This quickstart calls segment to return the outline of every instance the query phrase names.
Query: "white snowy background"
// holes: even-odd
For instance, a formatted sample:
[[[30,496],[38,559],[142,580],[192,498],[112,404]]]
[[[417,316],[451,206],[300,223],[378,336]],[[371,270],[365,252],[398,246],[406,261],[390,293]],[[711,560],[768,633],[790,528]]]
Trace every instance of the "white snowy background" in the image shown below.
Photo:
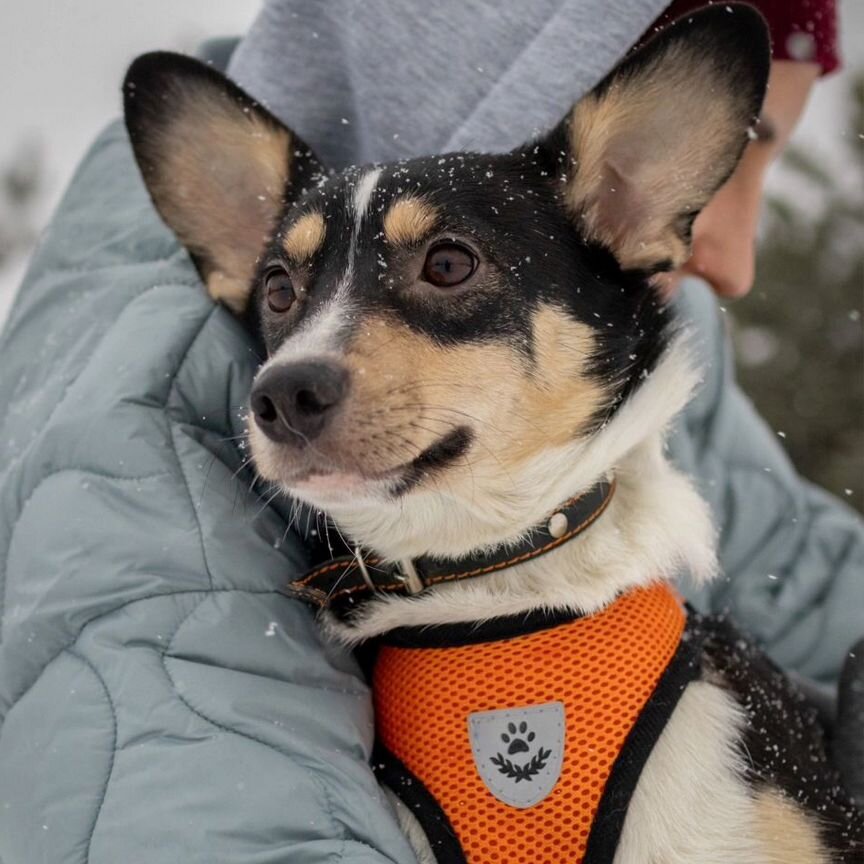
[[[0,167],[15,161],[26,170],[30,162],[38,177],[38,187],[24,215],[27,224],[5,225],[7,234],[17,235],[16,251],[0,263],[0,323],[5,316],[22,277],[35,232],[46,224],[76,165],[95,135],[120,111],[120,84],[126,67],[133,56],[148,50],[168,48],[190,52],[207,37],[239,34],[246,29],[260,6],[260,0],[147,0],[2,0],[0,7]],[[843,98],[852,71],[864,67],[864,0],[840,0],[841,28],[845,70],[818,84],[795,138],[826,167],[843,175],[841,136],[852,134],[847,128]],[[776,171],[771,179],[772,190],[793,198],[805,193]],[[0,223],[4,219],[3,204],[0,200]]]
[[[98,132],[121,111],[120,86],[126,67],[135,56],[150,50],[169,49],[192,53],[201,42],[209,37],[239,35],[247,29],[260,7],[260,0],[73,0],[0,0],[0,166],[34,160],[39,172],[39,186],[31,208],[26,215],[32,226],[40,230],[47,222],[80,159]],[[24,238],[12,258],[0,263],[0,319],[1,323],[24,274],[30,243]],[[3,203],[0,199],[0,221],[4,218]]]

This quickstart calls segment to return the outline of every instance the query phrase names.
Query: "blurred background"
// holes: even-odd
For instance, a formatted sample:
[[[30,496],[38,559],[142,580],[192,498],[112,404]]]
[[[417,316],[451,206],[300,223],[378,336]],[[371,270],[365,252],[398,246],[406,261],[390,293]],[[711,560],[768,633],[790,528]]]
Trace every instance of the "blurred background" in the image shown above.
[[[840,27],[844,69],[819,82],[790,147],[770,175],[762,226],[756,285],[750,296],[726,307],[735,343],[740,380],[803,474],[864,512],[864,143],[864,1],[840,0]],[[0,10],[0,285],[0,323],[24,274],[27,259],[82,154],[99,130],[120,111],[120,85],[126,66],[135,55],[158,48],[193,52],[205,38],[243,33],[256,13],[261,0],[214,3],[210,0],[100,0],[30,0],[26,3],[5,2]]]

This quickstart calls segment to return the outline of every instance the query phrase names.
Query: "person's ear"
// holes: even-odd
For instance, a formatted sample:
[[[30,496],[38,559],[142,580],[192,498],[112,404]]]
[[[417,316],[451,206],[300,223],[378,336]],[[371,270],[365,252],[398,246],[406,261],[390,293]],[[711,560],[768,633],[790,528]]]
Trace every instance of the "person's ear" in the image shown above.
[[[723,3],[679,19],[626,59],[576,105],[545,143],[548,152],[557,160],[565,206],[585,238],[612,251],[622,269],[655,272],[677,268],[689,257],[692,222],[735,168],[757,121],[765,91],[770,62],[770,46],[767,28],[761,16],[749,6]]]
[[[152,199],[161,216],[189,250],[212,296],[239,313],[246,307],[257,260],[288,201],[300,193],[312,174],[320,169],[312,153],[293,133],[228,79],[210,67],[192,58],[163,51],[137,57],[128,71],[123,87],[125,121],[136,159]]]

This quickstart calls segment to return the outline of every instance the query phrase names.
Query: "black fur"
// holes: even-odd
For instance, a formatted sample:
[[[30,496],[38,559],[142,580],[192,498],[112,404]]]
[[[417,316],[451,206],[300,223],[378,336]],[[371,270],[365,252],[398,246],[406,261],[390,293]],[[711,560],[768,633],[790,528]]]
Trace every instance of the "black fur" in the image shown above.
[[[561,177],[578,168],[569,150],[566,118],[545,139],[501,156],[458,153],[419,159],[385,167],[377,185],[359,241],[353,281],[358,317],[369,311],[384,312],[442,343],[506,340],[530,362],[534,352],[531,318],[540,304],[553,304],[593,329],[598,349],[588,364],[590,374],[606,385],[611,402],[595,419],[597,426],[608,420],[658,362],[673,332],[671,312],[648,281],[652,274],[669,267],[661,262],[650,273],[622,270],[612,253],[585,239],[563,205]],[[764,93],[770,58],[767,30],[761,16],[747,5],[731,4],[687,16],[629,56],[594,89],[600,96],[617,81],[634,77],[673,43],[683,41],[706,63],[718,67],[741,103],[742,123],[756,122]],[[486,276],[467,293],[425,294],[402,290],[415,277],[416,255],[389,250],[383,239],[382,218],[390,201],[410,192],[439,207],[442,216],[437,236],[467,240],[487,263]],[[262,259],[266,267],[273,259],[286,264],[279,240],[290,223],[308,209],[323,211],[328,226],[325,246],[302,277],[309,290],[304,308],[279,319],[269,313],[258,296],[259,321],[268,349],[274,349],[300,321],[331,296],[345,267],[352,227],[349,204],[360,169],[329,179],[290,208],[279,232]],[[731,173],[747,141],[742,137],[739,151],[729,154],[717,186]],[[688,240],[696,212],[681,213],[679,233]]]
[[[742,706],[748,719],[741,746],[752,785],[776,788],[813,815],[818,823],[823,844],[835,855],[831,860],[841,864],[860,864],[864,859],[864,814],[854,804],[830,758],[826,731],[819,719],[818,711],[771,660],[752,643],[741,635],[727,619],[713,618],[705,622],[706,633],[705,652],[710,664]]]
[[[358,241],[350,296],[360,319],[367,313],[386,313],[440,343],[506,341],[523,354],[530,367],[535,351],[532,317],[540,304],[553,304],[595,331],[598,351],[588,364],[589,373],[609,385],[614,398],[610,413],[638,384],[664,352],[670,333],[671,315],[643,273],[623,272],[609,252],[584,240],[574,228],[560,202],[560,183],[549,170],[550,162],[545,147],[536,144],[514,153],[498,156],[459,153],[416,160],[384,168],[372,196]],[[312,261],[294,276],[304,285],[304,300],[288,316],[271,313],[259,295],[257,304],[266,345],[272,351],[333,295],[346,268],[353,222],[350,204],[361,170],[328,179],[296,203],[261,259],[261,275],[276,261],[291,270],[281,245],[284,233],[303,213],[316,210],[323,212],[327,228],[325,244]],[[468,291],[420,292],[402,289],[414,282],[423,260],[422,252],[391,249],[383,238],[383,218],[391,202],[410,192],[437,206],[442,217],[433,238],[455,238],[473,247],[483,262],[485,275]]]
[[[395,498],[405,494],[429,476],[445,468],[465,455],[470,448],[475,434],[466,426],[459,426],[416,457],[408,467],[391,493]]]

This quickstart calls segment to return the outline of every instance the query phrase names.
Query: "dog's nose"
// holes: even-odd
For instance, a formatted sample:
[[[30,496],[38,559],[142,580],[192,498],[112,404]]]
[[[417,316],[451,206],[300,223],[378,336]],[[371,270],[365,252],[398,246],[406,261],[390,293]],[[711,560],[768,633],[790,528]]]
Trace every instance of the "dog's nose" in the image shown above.
[[[347,370],[332,362],[319,360],[276,365],[264,372],[253,385],[250,401],[256,424],[267,437],[279,443],[303,443],[318,437],[332,419],[348,392],[349,378]]]

